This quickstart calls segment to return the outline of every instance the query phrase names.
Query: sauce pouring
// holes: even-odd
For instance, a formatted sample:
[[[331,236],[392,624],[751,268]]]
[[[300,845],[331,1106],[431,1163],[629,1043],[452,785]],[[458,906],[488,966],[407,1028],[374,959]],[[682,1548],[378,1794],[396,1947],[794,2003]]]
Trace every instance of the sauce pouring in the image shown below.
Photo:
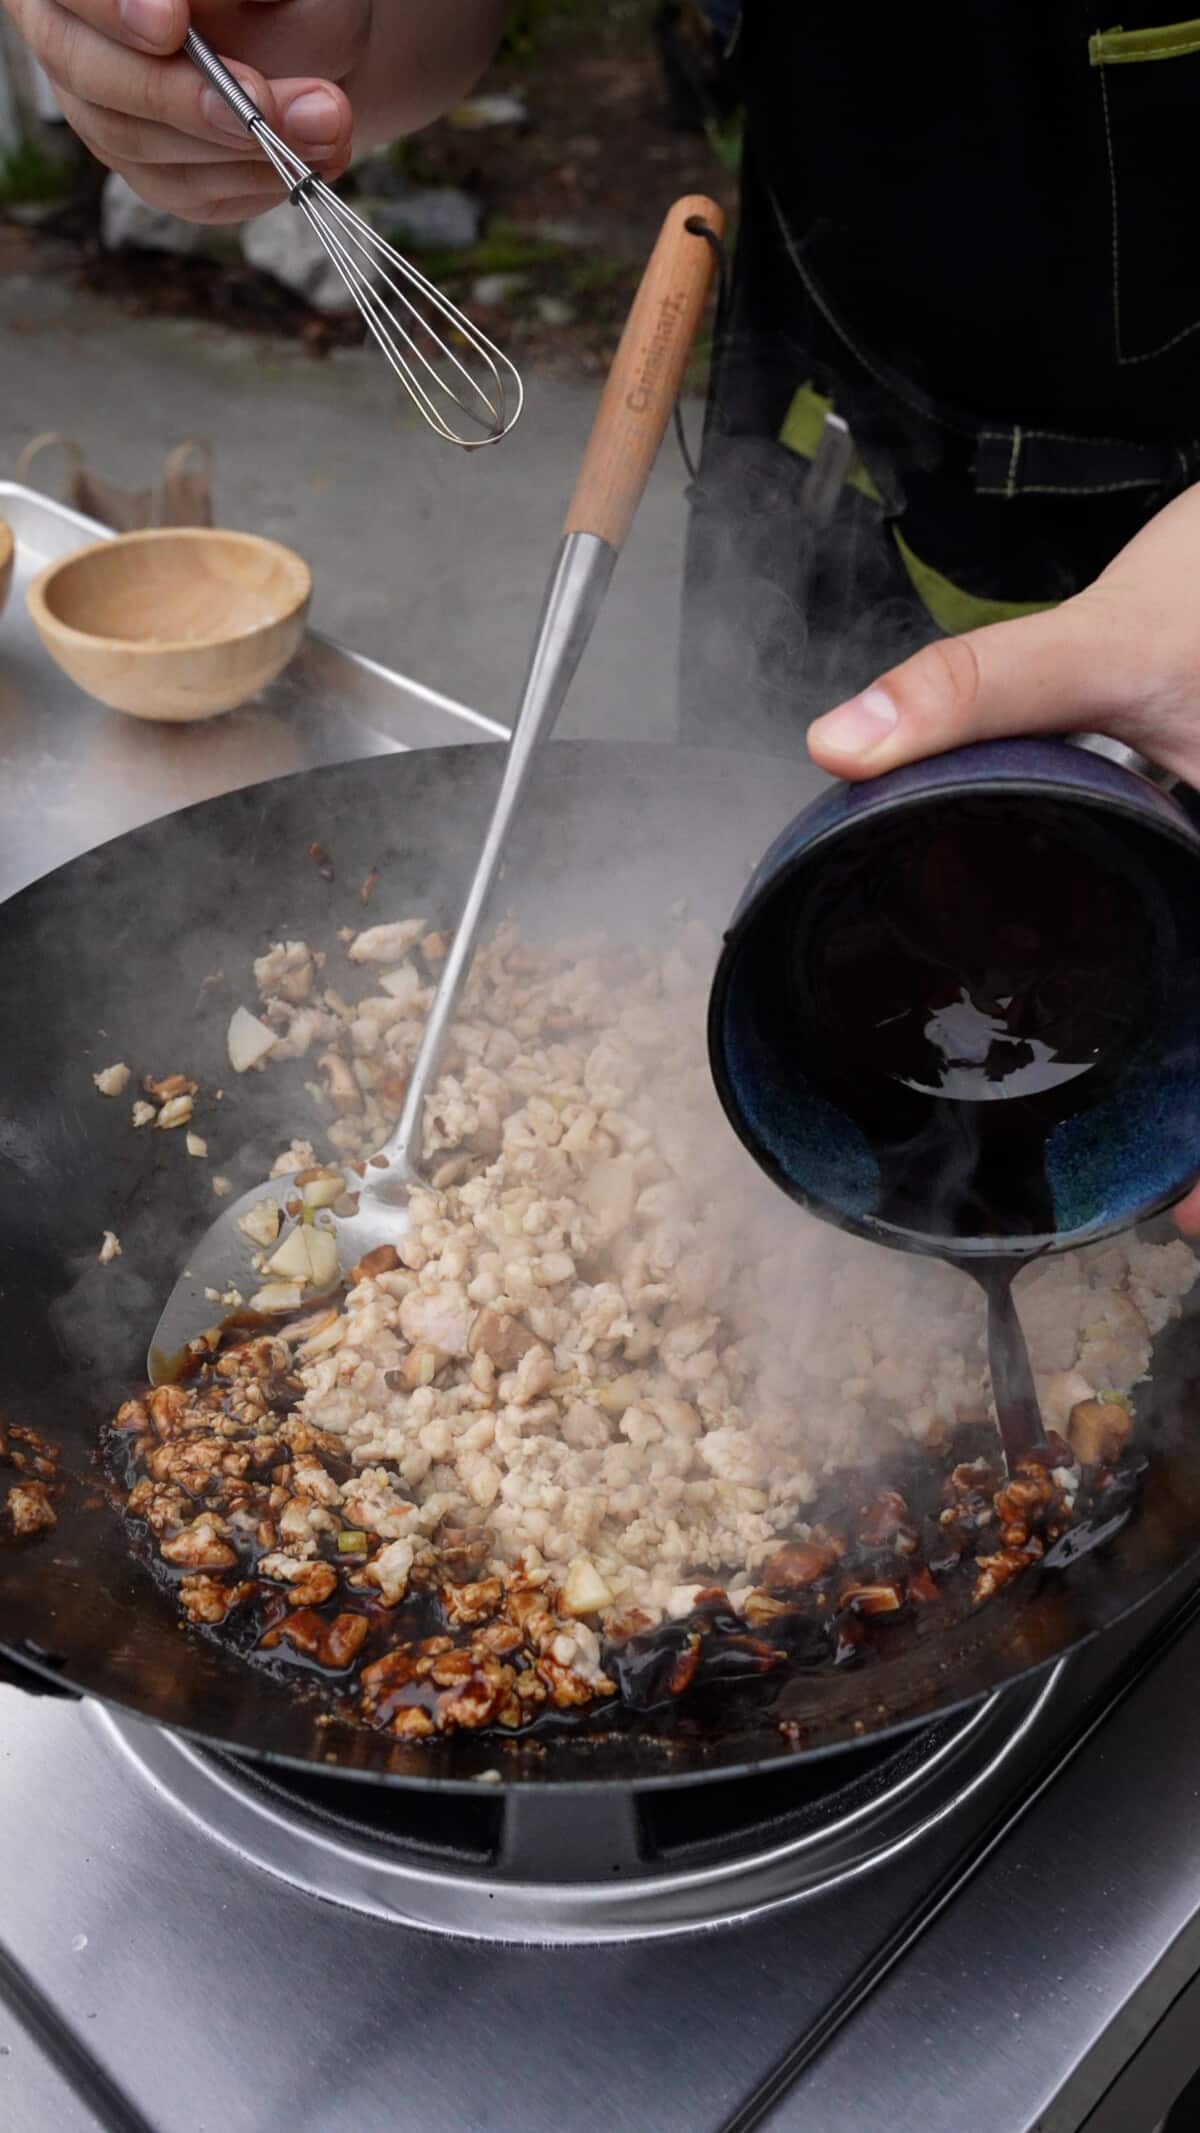
[[[1112,1234],[1183,1195],[1200,1160],[1200,837],[1181,803],[1122,767],[1067,743],[988,743],[824,796],[782,835],[757,871],[727,936],[710,1003],[710,1061],[726,1113],[757,1161],[810,1211],[896,1248],[938,1256],[970,1273],[987,1296],[989,1356],[996,1410],[1010,1471],[1043,1435],[1035,1385],[1013,1295],[1013,1280],[1031,1260]]]

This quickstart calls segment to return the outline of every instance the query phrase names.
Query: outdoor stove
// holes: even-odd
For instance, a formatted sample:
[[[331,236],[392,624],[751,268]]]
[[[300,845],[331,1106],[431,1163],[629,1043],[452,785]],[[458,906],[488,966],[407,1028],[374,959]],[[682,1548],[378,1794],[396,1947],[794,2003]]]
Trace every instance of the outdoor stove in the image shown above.
[[[1193,2003],[1200,2008],[1200,1710],[1191,1687],[1200,1654],[1200,1597],[1177,1591],[1168,1607],[968,1714],[806,1774],[799,1802],[794,1772],[644,1794],[414,1793],[253,1769],[92,1706],[0,1690],[0,1880],[5,1892],[0,1995],[0,2125],[15,2129],[271,2133],[278,2127],[411,2127],[429,2133],[562,2127],[573,2133],[728,2133],[752,2127],[855,2133],[890,2121],[951,2133],[978,2123],[1002,2133],[1150,2133],[1200,2060]]]
[[[1179,1579],[1150,1609],[1039,1677],[906,1736],[805,1767],[671,1788],[401,1790],[253,1766],[72,1698],[0,1689],[0,2122],[3,2133],[266,2133],[391,2128],[433,2133],[626,2133],[857,2133],[894,2124],[933,2133],[1152,2133],[1200,2062],[1200,1593]],[[0,892],[141,818],[276,771],[285,733],[289,768],[497,731],[453,704],[314,640],[275,694],[224,732],[219,770],[190,735],[121,726],[122,775],[98,775],[110,719],[80,702],[36,653],[17,584],[0,660]],[[0,510],[17,532],[21,578],[90,530],[27,493],[0,488]]]
[[[107,1714],[100,1722],[135,1767],[199,1828],[255,1866],[319,1897],[410,1927],[509,1944],[599,1945],[671,1936],[765,1916],[801,1896],[832,1897],[879,1864],[902,1856],[1018,1758],[1059,1683],[1057,1671],[1046,1682],[894,1743],[874,1744],[807,1769],[686,1788],[661,1783],[634,1796],[622,1786],[551,1789],[535,1786],[494,1796],[481,1784],[448,1801],[441,1792],[397,1791],[340,1778],[302,1777],[212,1754],[149,1725]]]

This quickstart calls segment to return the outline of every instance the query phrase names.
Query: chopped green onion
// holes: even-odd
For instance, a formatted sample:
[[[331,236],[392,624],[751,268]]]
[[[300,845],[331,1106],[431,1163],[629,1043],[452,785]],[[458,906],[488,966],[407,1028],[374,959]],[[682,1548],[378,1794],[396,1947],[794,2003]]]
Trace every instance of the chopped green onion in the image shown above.
[[[343,1530],[338,1535],[337,1542],[339,1553],[346,1554],[364,1552],[367,1546],[368,1536],[364,1531]]]

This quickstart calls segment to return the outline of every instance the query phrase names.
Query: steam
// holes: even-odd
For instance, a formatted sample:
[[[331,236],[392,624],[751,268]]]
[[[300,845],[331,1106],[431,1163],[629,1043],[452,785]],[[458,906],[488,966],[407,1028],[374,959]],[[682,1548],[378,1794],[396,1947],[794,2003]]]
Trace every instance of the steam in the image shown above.
[[[276,939],[304,939],[331,952],[327,977],[353,995],[352,966],[341,964],[338,929],[365,923],[359,886],[378,867],[370,924],[420,913],[452,925],[499,776],[499,751],[466,749],[333,770],[231,798],[139,833],[120,847],[79,862],[48,904],[37,995],[54,1104],[66,1115],[76,1179],[53,1244],[64,1279],[52,1315],[65,1356],[115,1403],[140,1375],[148,1337],[193,1239],[221,1212],[210,1181],[220,1171],[241,1191],[263,1176],[295,1133],[324,1148],[327,1121],[305,1089],[308,1062],[233,1079],[224,1048],[229,1015],[239,1002],[254,1006],[250,962]],[[531,938],[552,944],[598,927],[684,966],[668,1003],[677,1023],[685,1107],[673,1084],[656,1095],[651,1123],[683,1197],[684,1242],[662,1274],[672,1321],[719,1312],[731,1426],[751,1435],[758,1487],[784,1472],[799,1507],[822,1464],[853,1464],[895,1442],[986,1411],[985,1306],[973,1283],[957,1271],[860,1242],[804,1215],[760,1173],[721,1115],[705,1059],[705,1006],[721,928],[768,843],[814,792],[814,778],[741,752],[701,757],[563,743],[549,751],[515,835],[494,916],[510,908]],[[201,1084],[195,1123],[211,1149],[209,1162],[188,1161],[180,1134],[132,1131],[125,1102],[100,1099],[90,1081],[96,1067],[120,1056],[141,1073],[185,1072]],[[1061,1284],[1065,1321],[1081,1327],[1086,1300],[1074,1275],[1048,1267],[1028,1280]],[[95,1264],[100,1234],[114,1228],[124,1254],[112,1267]],[[777,586],[757,611],[797,627]],[[324,881],[308,854],[316,840],[333,856],[336,881]],[[1051,1368],[1040,1320],[1029,1331],[1036,1370]],[[1109,1287],[1128,1281],[1123,1249],[1112,1263]],[[614,994],[614,1024],[629,1005]]]
[[[878,508],[848,490],[832,523],[817,527],[804,513],[808,462],[768,438],[717,436],[710,440],[692,503],[681,654],[683,739],[712,745],[744,747],[776,755],[800,755],[809,722],[932,639],[937,631],[905,584],[888,529],[879,523]]]

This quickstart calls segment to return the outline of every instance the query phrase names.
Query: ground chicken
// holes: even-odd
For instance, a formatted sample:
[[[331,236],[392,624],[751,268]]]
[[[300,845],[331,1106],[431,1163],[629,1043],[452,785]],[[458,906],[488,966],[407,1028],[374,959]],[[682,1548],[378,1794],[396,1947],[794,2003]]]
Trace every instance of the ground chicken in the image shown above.
[[[248,1342],[214,1362],[210,1389],[163,1387],[117,1417],[142,1471],[128,1504],[182,1580],[181,1601],[192,1621],[216,1625],[247,1589],[248,1551],[271,1611],[263,1644],[339,1670],[361,1650],[370,1620],[401,1625],[431,1591],[452,1634],[373,1656],[360,1682],[367,1716],[403,1739],[485,1722],[514,1726],[609,1695],[599,1641],[683,1622],[678,1685],[697,1668],[700,1637],[685,1628],[697,1607],[742,1612],[748,1635],[841,1582],[838,1604],[854,1622],[900,1610],[902,1570],[917,1540],[896,1492],[861,1496],[851,1532],[900,1566],[848,1580],[837,1533],[807,1521],[828,1478],[914,1443],[940,1447],[961,1423],[985,1423],[991,1413],[984,1300],[973,1281],[947,1266],[874,1247],[807,1218],[754,1169],[723,1123],[704,1053],[704,1009],[716,943],[680,921],[655,957],[593,937],[559,950],[532,948],[505,922],[478,954],[424,1128],[428,1187],[410,1194],[408,1233],[353,1266],[344,1298],[269,1341]],[[1056,1464],[1001,1491],[1002,1474],[962,1467],[942,1520],[948,1548],[977,1510],[990,1537],[975,1574],[981,1600],[1037,1559],[1070,1512],[1088,1462],[1115,1457],[1129,1432],[1129,1396],[1148,1370],[1152,1343],[1197,1278],[1189,1248],[1124,1239],[1029,1268],[1016,1290]],[[351,938],[344,993],[305,942],[278,942],[254,965],[264,1021],[280,1035],[268,1067],[314,1046],[329,1152],[362,1166],[397,1120],[442,943],[415,917],[378,924]],[[274,1169],[283,1178],[321,1162],[311,1140],[294,1140]],[[915,1600],[937,1598],[924,1568]]]
[[[342,1515],[367,1534],[406,1546],[429,1530],[424,1507],[439,1503],[462,1525],[485,1519],[495,1562],[513,1566],[531,1549],[561,1583],[583,1561],[608,1605],[663,1617],[681,1586],[736,1569],[746,1580],[797,1528],[825,1473],[869,1459],[901,1438],[930,1439],[990,1411],[983,1302],[973,1283],[950,1268],[876,1249],[805,1218],[752,1169],[722,1124],[703,1052],[704,1004],[716,944],[698,927],[679,923],[658,958],[593,937],[561,951],[532,950],[506,922],[477,956],[453,1042],[427,1110],[426,1158],[447,1163],[439,1188],[415,1194],[403,1247],[365,1264],[318,1352],[298,1355],[301,1418],[336,1441],[362,1479],[345,1485]],[[1148,1368],[1150,1342],[1197,1276],[1189,1249],[1122,1240],[1031,1269],[1017,1292],[1048,1421],[1064,1430],[1081,1401],[1129,1393]],[[321,1062],[328,1085],[356,1093],[329,1131],[335,1153],[367,1157],[395,1120],[422,1027],[413,972],[430,947],[421,919],[376,924],[350,940],[350,963],[388,967],[357,1004],[330,990],[338,1030]],[[255,966],[270,1018],[285,981],[315,960],[304,942],[280,944]]]

